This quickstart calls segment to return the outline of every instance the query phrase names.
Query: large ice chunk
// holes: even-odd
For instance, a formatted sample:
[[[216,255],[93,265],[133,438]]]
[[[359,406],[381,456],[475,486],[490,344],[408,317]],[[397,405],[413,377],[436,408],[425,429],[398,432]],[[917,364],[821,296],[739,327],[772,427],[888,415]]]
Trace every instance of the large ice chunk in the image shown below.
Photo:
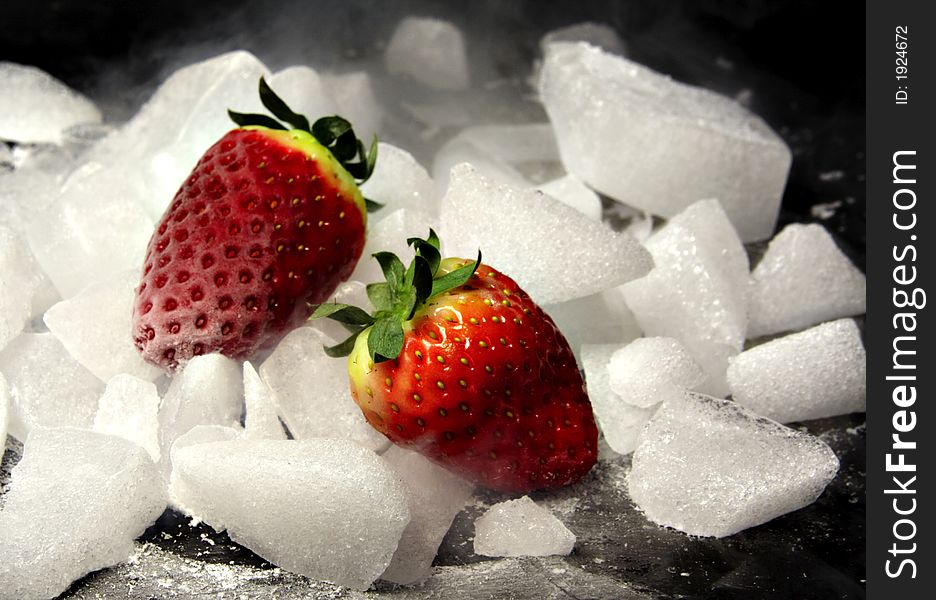
[[[421,84],[436,89],[454,91],[463,90],[468,87],[470,76],[464,38],[460,30],[450,22],[433,18],[415,17],[406,17],[399,24],[388,42],[384,57],[386,68],[392,74],[401,74],[410,76]]]
[[[352,279],[366,283],[371,283],[384,280],[380,265],[372,256],[376,252],[388,251],[397,254],[406,264],[413,255],[413,248],[406,243],[408,238],[417,237],[425,239],[429,232],[430,228],[439,231],[439,219],[432,214],[421,210],[402,208],[385,216],[369,229],[366,243],[361,257],[352,274]],[[448,247],[446,240],[442,239],[443,253]]]
[[[545,53],[550,44],[557,42],[586,42],[601,49],[606,52],[624,56],[626,52],[626,45],[615,29],[605,23],[589,22],[582,22],[553,30],[544,35],[540,42],[541,51]]]
[[[600,199],[596,193],[574,176],[568,175],[552,180],[537,187],[542,192],[574,208],[583,214],[596,221],[602,221],[602,207]]]
[[[193,492],[188,488],[187,481],[180,476],[180,471],[175,465],[174,459],[177,453],[187,447],[202,444],[240,439],[244,436],[244,431],[239,427],[233,427],[218,425],[197,425],[175,439],[168,452],[169,464],[173,465],[169,478],[168,493],[170,505],[177,508],[181,506],[184,499],[192,497]]]
[[[802,329],[826,320],[864,314],[866,301],[866,278],[839,249],[825,228],[816,224],[791,224],[786,227],[771,241],[765,254],[752,272],[753,281],[750,299],[749,338],[786,331]]]
[[[496,183],[465,163],[452,168],[450,187],[442,202],[442,238],[446,240],[447,255],[472,258],[481,248],[485,262],[511,276],[540,304],[553,304],[594,294],[647,274],[653,263],[649,253],[629,235],[614,232],[604,224],[593,221],[574,209],[537,191]]]
[[[534,556],[569,555],[574,547],[576,536],[548,510],[538,505],[526,495],[518,499],[497,503],[475,521],[474,553],[487,556]]]
[[[756,346],[734,357],[728,369],[728,380],[733,399],[758,414],[783,423],[865,411],[866,399],[866,355],[857,325],[850,318],[827,323]]]
[[[411,520],[404,531],[390,564],[381,576],[382,579],[401,584],[412,584],[427,578],[431,573],[431,566],[442,540],[456,516],[471,495],[474,486],[415,452],[392,445],[382,456],[405,483]]]
[[[657,337],[639,338],[614,353],[609,360],[609,384],[612,390],[625,401],[639,407],[649,407],[676,396],[680,396],[687,390],[693,389],[706,381],[706,375],[681,344],[676,339]]]
[[[31,433],[25,444],[23,457],[13,470],[11,484],[0,513],[0,598],[7,600],[42,600],[60,595],[75,580],[90,572],[114,565],[129,558],[134,549],[133,542],[163,512],[165,505],[164,489],[155,466],[143,449],[121,438],[72,428],[40,429]]]
[[[641,331],[633,314],[626,305],[621,285],[599,293],[557,304],[548,305],[543,308],[554,321],[568,341],[581,365],[581,349],[584,344],[598,344],[627,343],[641,336]]]
[[[249,361],[245,361],[243,365],[243,376],[245,403],[245,420],[244,437],[250,439],[286,439],[286,435],[277,415],[272,390],[261,378]]]
[[[31,429],[38,426],[47,427],[72,426],[90,428],[98,405],[98,400],[104,389],[104,384],[72,358],[62,344],[50,333],[23,333],[10,343],[0,354],[0,369],[6,376],[9,387],[11,403],[9,434],[23,442]]]
[[[734,101],[703,89],[681,84],[638,64],[585,43],[558,42],[548,46],[538,88],[558,138],[561,155],[567,170],[607,195],[660,216],[671,217],[701,198],[718,198],[744,241],[766,239],[772,234],[791,161],[790,149],[762,120]]]
[[[317,330],[309,327],[300,327],[287,335],[259,368],[260,375],[273,391],[278,413],[295,439],[330,437],[353,440],[365,447],[379,451],[385,449],[389,442],[366,422],[362,413],[351,397],[345,360],[328,357],[323,350],[323,346],[333,346],[335,342]]]
[[[0,297],[0,351],[22,331],[30,316],[35,285],[34,280],[37,267],[28,248],[15,232],[0,224]]]
[[[657,409],[656,406],[642,407],[629,403],[610,388],[610,371],[609,366],[611,358],[615,353],[625,347],[623,344],[587,344],[582,346],[582,369],[584,370],[587,392],[593,408],[597,422],[602,431],[605,440],[615,453],[628,454],[634,451],[640,431]]]
[[[272,75],[267,81],[269,85],[275,92],[296,113],[305,115],[312,124],[319,118],[327,115],[340,114],[336,102],[329,92],[326,80],[316,70],[304,65],[294,65],[281,70]]]
[[[158,411],[160,400],[156,387],[153,383],[127,374],[119,374],[110,379],[107,383],[104,393],[100,398],[97,412],[94,417],[93,430],[102,433],[121,437],[137,444],[146,450],[155,463],[160,460]]]
[[[84,123],[100,123],[102,114],[90,100],[38,68],[0,61],[0,140],[4,139],[24,143],[49,142],[58,144],[62,142],[62,131],[72,126]]]
[[[138,202],[132,187],[135,183],[128,174],[99,163],[87,163],[72,173],[64,183],[56,200],[30,222],[27,232],[29,242],[39,262],[63,298],[69,298],[91,283],[115,276],[119,272],[140,268],[154,224]]]
[[[374,215],[382,220],[384,216],[392,213],[398,209],[410,209],[434,215],[438,213],[438,201],[434,188],[434,182],[424,167],[408,152],[390,144],[379,142],[378,147],[378,159],[372,175],[361,187],[362,193],[368,198],[385,205],[378,214]]]
[[[377,99],[371,79],[366,71],[352,71],[347,73],[326,74],[322,77],[326,86],[337,106],[337,113],[350,121],[358,138],[364,141],[365,145],[369,145],[371,139],[381,131],[384,117],[384,110]],[[308,115],[311,119],[316,117]]]
[[[702,390],[721,397],[728,393],[725,375],[729,358],[741,350],[745,337],[747,320],[748,260],[741,242],[717,201],[709,200],[697,202],[672,219],[646,241],[646,246],[652,255],[655,266],[648,276],[626,284],[624,289],[627,302],[647,336],[671,337],[680,341],[709,376],[709,381]]]
[[[629,493],[639,508],[654,522],[683,531],[691,535],[724,537],[808,505],[818,497],[838,471],[838,460],[830,448],[819,439],[763,418],[733,402],[696,394],[687,394],[681,398],[665,401],[641,434],[628,479]]]
[[[185,366],[181,373],[176,374],[166,393],[159,410],[160,432],[160,444],[163,456],[168,458],[171,445],[177,438],[197,425],[239,425],[243,404],[242,370],[237,362],[218,353],[193,357]],[[165,469],[169,466],[166,460]]]
[[[77,361],[103,381],[107,381],[118,374],[127,373],[152,382],[163,373],[160,369],[144,361],[134,346],[130,335],[132,308],[135,287],[139,281],[139,269],[133,269],[119,274],[99,283],[90,285],[76,295],[53,306],[45,314],[43,319],[47,327],[63,344]]]
[[[387,567],[410,517],[404,485],[380,457],[348,440],[319,438],[303,440],[237,440],[188,446],[174,451],[175,471],[187,487],[187,496],[178,499],[186,512],[203,520],[218,530],[226,529],[232,539],[286,570],[360,590],[366,589]]]

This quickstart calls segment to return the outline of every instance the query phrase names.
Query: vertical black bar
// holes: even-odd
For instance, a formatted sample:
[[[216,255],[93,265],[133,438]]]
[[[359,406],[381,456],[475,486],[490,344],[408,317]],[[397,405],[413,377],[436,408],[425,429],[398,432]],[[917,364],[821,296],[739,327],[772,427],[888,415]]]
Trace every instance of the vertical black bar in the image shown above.
[[[932,239],[936,234],[936,194],[933,182],[936,177],[933,79],[936,74],[936,23],[930,3],[911,0],[869,0],[867,4],[867,108],[868,236],[867,251],[868,303],[866,341],[868,359],[867,558],[868,594],[872,599],[902,599],[931,598],[936,585],[934,515],[933,483],[936,424],[936,364],[932,347],[934,342],[933,311],[927,304],[926,293],[936,293],[933,283],[936,271]]]

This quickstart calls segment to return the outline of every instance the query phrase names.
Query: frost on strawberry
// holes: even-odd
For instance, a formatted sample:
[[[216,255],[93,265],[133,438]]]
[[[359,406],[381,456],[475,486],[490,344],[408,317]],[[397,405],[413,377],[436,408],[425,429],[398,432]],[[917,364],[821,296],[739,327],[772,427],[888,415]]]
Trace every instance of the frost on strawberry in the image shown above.
[[[135,344],[146,360],[172,370],[196,355],[219,352],[233,358],[246,358],[262,347],[269,347],[308,318],[312,305],[323,301],[350,275],[364,247],[367,208],[374,205],[363,197],[357,186],[370,176],[376,160],[376,138],[367,152],[345,119],[335,116],[321,118],[310,125],[308,119],[291,111],[261,78],[259,97],[273,116],[228,112],[238,127],[227,133],[202,156],[159,222],[148,247],[134,305],[132,333]]]
[[[597,429],[579,369],[569,345],[548,315],[508,276],[477,260],[441,259],[438,239],[432,230],[427,239],[408,239],[416,254],[408,268],[392,253],[376,253],[387,281],[369,285],[366,291],[375,309],[373,316],[358,308],[341,304],[318,305],[312,318],[329,317],[343,323],[352,333],[346,341],[326,351],[335,356],[347,356],[352,395],[370,424],[396,444],[414,450],[471,481],[501,491],[526,491],[564,486],[579,480],[591,469],[597,459]]]

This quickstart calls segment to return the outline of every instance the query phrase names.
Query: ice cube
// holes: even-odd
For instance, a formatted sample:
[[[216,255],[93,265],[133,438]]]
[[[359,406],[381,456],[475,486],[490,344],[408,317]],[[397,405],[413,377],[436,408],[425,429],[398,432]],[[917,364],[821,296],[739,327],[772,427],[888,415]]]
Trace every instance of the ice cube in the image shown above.
[[[104,384],[72,358],[62,344],[50,333],[23,333],[11,342],[0,353],[0,369],[6,376],[9,387],[11,404],[10,409],[9,434],[23,442],[30,431],[36,426],[48,427],[71,426],[90,428],[98,405],[98,400],[104,390]]]
[[[791,224],[786,227],[771,241],[765,254],[752,272],[753,281],[750,299],[749,337],[756,337],[785,331],[802,329],[827,320],[863,314],[865,310],[866,282],[864,276],[839,249],[827,231],[819,224]]]
[[[360,590],[366,589],[387,567],[410,517],[404,485],[380,457],[348,440],[319,438],[302,440],[237,440],[188,446],[174,452],[175,470],[187,486],[188,497],[179,499],[186,512],[200,518],[218,530],[226,529],[231,539],[285,570]]]
[[[656,405],[646,408],[629,403],[615,393],[610,386],[610,360],[614,353],[624,348],[624,344],[587,344],[582,346],[582,367],[585,374],[587,392],[594,411],[597,422],[609,447],[618,454],[628,454],[634,451],[640,431],[657,409]]]
[[[260,377],[253,366],[248,360],[243,363],[243,377],[245,401],[245,422],[244,437],[250,439],[285,439],[286,437],[276,412],[272,390]]]
[[[567,555],[571,553],[576,539],[575,534],[571,531],[548,510],[538,505],[526,495],[518,499],[497,503],[475,521],[474,550],[476,554],[488,556],[534,556]]]
[[[378,101],[373,89],[370,76],[363,70],[337,74],[325,74],[323,78],[326,86],[337,106],[338,114],[349,120],[352,124],[356,135],[368,147],[374,135],[381,131],[383,122],[384,110]]]
[[[97,163],[87,163],[71,174],[62,187],[57,200],[30,223],[27,231],[29,242],[39,262],[63,298],[69,298],[89,284],[114,276],[120,272],[141,267],[147,245],[153,229],[153,223],[136,200],[130,187],[134,184],[125,174]]]
[[[475,257],[480,247],[485,262],[512,277],[540,304],[554,304],[594,294],[647,274],[652,266],[650,254],[627,234],[613,232],[604,224],[589,219],[574,209],[537,191],[498,184],[479,173],[469,165],[464,164],[453,167],[449,189],[442,201],[442,237],[446,242],[447,254],[467,258]]]
[[[362,193],[368,198],[384,205],[382,209],[374,215],[375,221],[384,219],[387,215],[392,214],[398,209],[408,209],[436,215],[439,209],[433,181],[425,169],[406,151],[390,144],[380,142],[378,146],[378,159],[372,176],[361,186]]]
[[[132,308],[135,295],[134,290],[139,281],[139,269],[134,269],[117,274],[102,282],[90,285],[74,296],[55,305],[46,312],[43,319],[48,328],[63,344],[77,361],[103,381],[107,381],[118,374],[127,373],[151,382],[162,374],[162,370],[145,362],[134,346],[130,335]]]
[[[699,390],[718,396],[725,396],[728,392],[725,375],[729,358],[741,350],[745,338],[747,318],[748,260],[742,244],[717,201],[708,200],[695,203],[676,216],[647,240],[646,246],[652,255],[655,266],[648,276],[626,284],[624,290],[627,303],[646,335],[675,338],[681,342],[709,376],[709,381]]]
[[[164,489],[154,464],[142,448],[121,438],[72,428],[50,429],[39,428],[32,432],[26,442],[22,459],[13,470],[11,483],[0,516],[0,598],[22,600],[53,598],[64,592],[76,580],[86,574],[128,560],[134,549],[133,541],[163,512],[165,505]]]
[[[608,196],[660,216],[672,217],[700,198],[718,198],[744,241],[764,240],[772,234],[791,161],[790,149],[760,118],[732,100],[709,91],[676,82],[645,67],[585,43],[556,42],[548,46],[539,84],[540,94],[555,129],[565,169]]]
[[[637,505],[653,522],[699,536],[724,537],[808,505],[818,497],[837,473],[839,461],[830,448],[819,439],[758,416],[735,402],[689,393],[681,398],[666,400],[641,433],[628,478],[629,493]]]
[[[232,427],[217,425],[197,425],[175,439],[168,452],[169,464],[173,465],[169,476],[168,491],[169,502],[171,506],[180,509],[184,500],[191,497],[194,492],[188,488],[187,481],[180,475],[180,471],[175,465],[175,458],[178,452],[185,448],[201,444],[241,439],[244,435],[244,431],[238,427]]]
[[[563,177],[550,181],[537,187],[542,192],[574,208],[583,214],[596,221],[602,221],[602,207],[600,199],[596,193],[573,175],[564,175]]]
[[[583,22],[553,30],[544,35],[540,42],[540,49],[545,54],[549,45],[556,42],[587,42],[593,46],[599,48],[605,52],[622,56],[626,54],[626,45],[615,29],[605,23]]]
[[[425,579],[431,574],[431,566],[440,545],[455,517],[462,509],[472,493],[473,485],[430,461],[418,453],[392,445],[382,456],[405,484],[411,520],[404,531],[390,564],[380,577],[385,580],[404,585],[415,583]]]
[[[230,426],[239,424],[243,405],[242,370],[237,362],[218,353],[192,357],[183,370],[175,375],[163,399],[159,412],[161,452],[164,457],[168,456],[172,444],[177,438],[197,425],[217,425]],[[167,462],[164,467],[168,471],[169,466]]]
[[[365,246],[360,259],[351,277],[366,284],[384,280],[380,265],[372,256],[376,252],[388,251],[397,254],[407,265],[413,255],[413,248],[406,243],[408,238],[417,237],[425,239],[431,229],[440,232],[439,219],[430,213],[413,209],[402,208],[385,216],[370,228]],[[449,246],[443,237],[442,242],[443,251]]]
[[[156,387],[153,383],[128,374],[119,374],[110,379],[107,383],[104,393],[100,398],[97,412],[94,417],[93,430],[102,433],[124,438],[140,446],[146,450],[154,462],[158,462],[160,458],[158,412],[160,400]]]
[[[310,67],[302,65],[294,65],[278,71],[267,80],[270,87],[296,113],[306,116],[311,124],[321,117],[335,114],[339,111],[337,104],[329,91],[324,77]],[[264,109],[264,115],[269,113]]]
[[[460,30],[450,22],[437,19],[411,16],[405,18],[398,24],[387,45],[384,57],[385,64],[389,73],[409,76],[425,86],[440,90],[453,91],[465,90],[468,86],[470,77],[464,38]]]
[[[857,325],[850,318],[827,323],[756,346],[734,357],[728,369],[728,380],[733,399],[759,415],[784,423],[865,411],[866,397],[866,356]]]
[[[62,131],[76,124],[89,123],[101,122],[101,113],[90,100],[38,68],[0,61],[0,139],[24,143],[41,142],[62,143]]]
[[[608,366],[610,374],[609,383],[612,390],[625,401],[636,406],[646,408],[695,388],[706,380],[706,375],[681,344],[676,339],[659,337],[639,338],[618,350],[611,356]]]
[[[553,320],[570,344],[581,365],[581,347],[585,344],[594,344],[627,343],[641,336],[641,331],[634,316],[627,306],[623,296],[623,289],[619,286],[599,293],[557,304],[548,305],[543,308]]]
[[[469,163],[477,170],[500,183],[526,188],[531,184],[521,171],[546,172],[561,169],[559,152],[552,126],[548,123],[529,123],[525,124],[505,124],[474,126],[465,128],[438,150],[432,166],[433,175],[439,186],[443,188],[450,183],[451,168],[461,163]]]
[[[301,326],[287,335],[260,367],[259,374],[273,391],[278,413],[294,438],[332,437],[352,440],[369,449],[381,451],[390,443],[366,422],[362,413],[351,397],[345,359],[330,358],[324,352],[323,347],[335,345],[334,341],[315,329]]]

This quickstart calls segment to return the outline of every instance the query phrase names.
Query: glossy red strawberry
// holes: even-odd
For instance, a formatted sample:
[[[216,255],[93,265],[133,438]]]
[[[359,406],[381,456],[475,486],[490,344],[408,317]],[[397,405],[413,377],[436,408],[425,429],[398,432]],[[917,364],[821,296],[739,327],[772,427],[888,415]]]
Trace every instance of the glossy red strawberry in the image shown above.
[[[376,157],[376,143],[367,155],[346,120],[336,117],[322,118],[310,127],[307,119],[292,112],[260,79],[260,95],[265,106],[292,129],[267,116],[230,113],[240,127],[229,132],[205,152],[163,216],[150,240],[134,305],[132,331],[135,344],[146,360],[172,370],[195,355],[217,352],[236,358],[251,356],[257,349],[271,345],[310,316],[309,304],[323,301],[352,273],[365,243],[366,202],[356,184],[370,176]]]
[[[348,305],[320,305],[313,316],[329,316],[344,323],[355,333],[343,344],[330,350],[332,354],[350,353],[348,365],[352,394],[370,424],[396,444],[414,450],[470,480],[493,489],[518,492],[559,487],[577,481],[591,469],[597,458],[597,429],[588,397],[570,346],[547,314],[508,276],[487,265],[462,259],[439,260],[438,241],[431,232],[428,240],[412,240],[418,253],[407,271],[393,254],[377,254],[389,281],[367,287],[376,311],[373,317]]]

